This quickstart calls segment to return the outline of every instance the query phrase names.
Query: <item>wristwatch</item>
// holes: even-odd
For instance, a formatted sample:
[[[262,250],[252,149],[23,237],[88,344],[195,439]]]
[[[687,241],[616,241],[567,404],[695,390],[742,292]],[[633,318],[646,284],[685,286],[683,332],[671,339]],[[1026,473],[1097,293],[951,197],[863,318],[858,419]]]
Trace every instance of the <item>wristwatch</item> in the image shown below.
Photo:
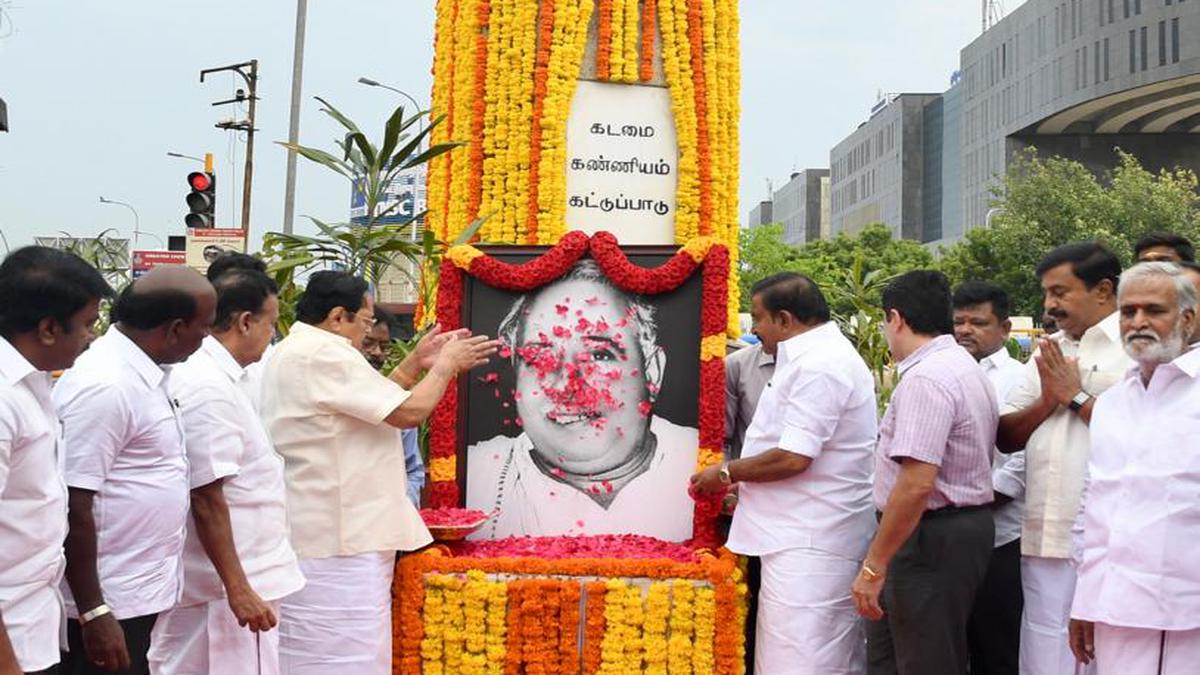
[[[725,461],[721,466],[718,473],[721,482],[726,485],[730,485],[732,482],[731,475],[729,469],[729,463]]]
[[[1085,391],[1081,391],[1075,395],[1068,405],[1070,409],[1075,412],[1079,412],[1093,397]]]

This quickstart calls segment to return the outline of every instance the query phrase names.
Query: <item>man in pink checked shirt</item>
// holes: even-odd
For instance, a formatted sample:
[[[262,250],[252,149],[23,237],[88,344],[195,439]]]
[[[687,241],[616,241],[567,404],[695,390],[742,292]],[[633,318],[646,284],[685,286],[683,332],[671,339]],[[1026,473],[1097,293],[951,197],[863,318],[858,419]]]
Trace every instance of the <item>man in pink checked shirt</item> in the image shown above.
[[[967,622],[978,589],[985,575],[993,544],[991,461],[999,410],[992,384],[972,356],[954,340],[950,288],[945,276],[935,271],[913,271],[893,279],[882,293],[886,337],[901,378],[882,421],[876,455],[874,499],[881,523],[851,589],[859,612],[868,619],[868,674],[949,675],[968,672]]]

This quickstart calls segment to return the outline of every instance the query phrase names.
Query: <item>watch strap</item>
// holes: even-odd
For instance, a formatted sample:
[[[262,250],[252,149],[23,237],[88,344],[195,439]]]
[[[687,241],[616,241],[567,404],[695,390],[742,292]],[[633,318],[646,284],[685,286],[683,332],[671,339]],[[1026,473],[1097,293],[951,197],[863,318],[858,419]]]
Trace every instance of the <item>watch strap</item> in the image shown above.
[[[81,626],[97,618],[111,613],[111,609],[105,604],[101,604],[86,612],[81,613],[79,619]]]

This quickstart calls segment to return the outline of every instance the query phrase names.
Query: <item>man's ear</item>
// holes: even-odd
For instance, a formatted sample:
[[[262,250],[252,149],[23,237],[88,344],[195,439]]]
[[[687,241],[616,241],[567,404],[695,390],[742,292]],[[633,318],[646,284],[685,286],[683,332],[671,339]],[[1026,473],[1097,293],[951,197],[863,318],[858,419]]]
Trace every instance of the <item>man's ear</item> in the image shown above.
[[[63,328],[56,319],[49,317],[45,317],[38,322],[36,332],[39,343],[44,346],[49,347],[55,344],[59,336],[64,332]]]
[[[1007,319],[1000,323],[1002,330],[1005,335],[1005,340],[1010,339],[1011,335],[1012,324],[1011,319]]]
[[[656,345],[653,350],[646,356],[644,368],[647,386],[650,390],[650,396],[651,400],[655,399],[660,389],[665,372],[666,354],[662,348]]]

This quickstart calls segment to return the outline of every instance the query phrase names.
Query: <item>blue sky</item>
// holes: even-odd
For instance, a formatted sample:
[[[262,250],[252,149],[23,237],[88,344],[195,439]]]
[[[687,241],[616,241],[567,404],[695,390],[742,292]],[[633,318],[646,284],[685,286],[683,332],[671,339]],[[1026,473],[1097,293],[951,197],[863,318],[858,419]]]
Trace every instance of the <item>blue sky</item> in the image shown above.
[[[133,218],[127,209],[99,204],[99,196],[134,204],[143,230],[160,236],[182,233],[186,174],[199,165],[165,156],[167,151],[217,156],[219,224],[234,224],[240,213],[241,172],[245,146],[211,125],[233,112],[209,103],[232,97],[233,77],[226,73],[200,84],[200,69],[258,58],[261,74],[252,207],[253,239],[280,226],[286,153],[273,142],[287,139],[295,3],[288,0],[182,2],[158,1],[0,0],[8,21],[0,25],[0,98],[7,100],[12,133],[0,133],[0,228],[11,247],[29,243],[35,235],[65,232],[86,237],[112,227],[129,236]],[[743,90],[742,95],[741,216],[766,194],[766,179],[781,184],[793,168],[827,166],[829,149],[864,120],[879,91],[944,91],[957,64],[959,50],[979,33],[979,2],[965,0],[743,0],[742,5]],[[309,6],[301,143],[329,148],[338,131],[319,112],[312,96],[321,95],[370,129],[379,127],[399,96],[355,83],[363,75],[404,89],[424,104],[429,98],[433,0],[314,0]],[[346,218],[350,191],[344,179],[300,160],[296,212],[338,221]]]

